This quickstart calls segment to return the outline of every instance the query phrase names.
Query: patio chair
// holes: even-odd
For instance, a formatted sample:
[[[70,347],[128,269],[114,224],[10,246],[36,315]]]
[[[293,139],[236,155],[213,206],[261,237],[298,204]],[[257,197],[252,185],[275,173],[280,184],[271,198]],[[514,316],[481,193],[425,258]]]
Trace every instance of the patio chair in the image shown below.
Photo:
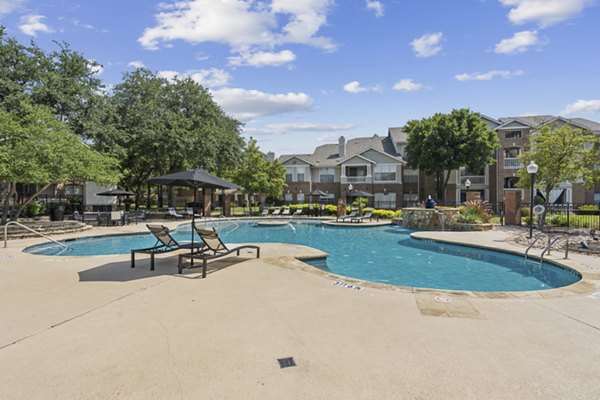
[[[369,223],[370,222],[372,221],[372,217],[373,211],[369,210],[370,211],[366,211],[363,215],[358,217],[352,218],[350,220],[351,223],[355,222],[359,223],[363,222],[363,220],[369,219]]]
[[[131,268],[135,268],[135,254],[137,253],[150,254],[150,270],[154,271],[154,256],[157,254],[161,254],[183,249],[192,249],[192,243],[178,243],[172,236],[168,228],[164,226],[147,224],[147,227],[157,240],[154,246],[148,248],[136,249],[131,250]],[[193,244],[193,249],[199,249],[205,245],[201,242]]]
[[[194,211],[192,207],[188,207],[187,209],[186,207],[185,215],[191,217],[189,218],[196,217],[194,218],[198,218],[201,216],[198,214],[194,213]]]
[[[146,214],[144,209],[136,214],[127,214],[127,222],[134,222],[137,224],[139,220],[144,221],[146,221]]]
[[[354,218],[357,216],[357,212],[356,210],[352,210],[349,215],[338,217],[336,218],[336,222],[341,221],[341,222],[345,222],[345,220]]]
[[[302,215],[302,208],[297,208],[293,214],[293,216],[298,216]]]
[[[290,215],[290,209],[289,207],[285,207],[283,211],[282,210],[281,215]]]
[[[185,217],[182,215],[177,213],[176,209],[174,207],[170,207],[169,209],[168,207],[168,216],[172,217],[176,219],[180,218],[182,219]]]
[[[265,207],[265,209],[264,207],[261,213],[261,216],[268,216],[269,214],[269,209]]]
[[[223,257],[235,252],[238,257],[241,249],[256,249],[256,258],[260,258],[260,247],[255,245],[243,245],[232,248],[228,248],[225,243],[221,240],[217,232],[214,228],[210,229],[202,228],[194,225],[194,228],[202,240],[204,246],[198,251],[191,254],[179,254],[178,273],[182,275],[183,267],[183,262],[184,258],[190,258],[190,266],[186,268],[192,268],[194,267],[193,263],[194,259],[202,259],[202,277],[206,278],[208,260],[219,258]]]
[[[79,211],[74,211],[73,214],[73,218],[75,221],[82,222],[83,218]]]
[[[276,207],[271,215],[272,216],[279,216],[281,212],[281,208],[280,207]]]

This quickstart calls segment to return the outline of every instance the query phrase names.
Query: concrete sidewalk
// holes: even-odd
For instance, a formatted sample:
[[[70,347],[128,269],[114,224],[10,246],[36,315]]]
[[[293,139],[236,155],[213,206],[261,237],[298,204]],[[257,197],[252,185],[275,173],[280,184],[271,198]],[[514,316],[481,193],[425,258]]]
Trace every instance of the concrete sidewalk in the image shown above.
[[[40,240],[11,241],[8,249],[0,250],[0,399],[473,399],[599,399],[598,361],[600,357],[600,292],[593,274],[600,265],[598,257],[571,261],[588,270],[596,289],[549,298],[490,298],[455,296],[437,291],[413,292],[341,285],[344,279],[309,272],[312,268],[293,259],[322,254],[308,247],[278,244],[262,245],[261,259],[230,257],[212,265],[206,280],[193,271],[176,277],[176,254],[161,256],[153,273],[145,259],[133,270],[129,268],[129,256],[51,257],[21,253],[21,249]],[[507,232],[469,234],[427,233],[427,237],[518,249],[507,241]],[[101,229],[105,233],[142,230],[141,226]],[[296,366],[281,369],[277,360],[293,356]]]

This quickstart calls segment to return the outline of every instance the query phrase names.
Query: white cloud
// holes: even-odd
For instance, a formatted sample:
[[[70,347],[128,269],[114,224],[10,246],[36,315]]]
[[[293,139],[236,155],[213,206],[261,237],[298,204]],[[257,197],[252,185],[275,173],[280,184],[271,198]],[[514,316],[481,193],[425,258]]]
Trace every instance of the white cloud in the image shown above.
[[[42,15],[27,15],[20,18],[20,22],[19,29],[25,34],[31,36],[36,36],[37,32],[47,33],[51,33],[55,31],[43,22],[46,17]]]
[[[362,92],[369,91],[369,88],[363,87],[362,87],[358,81],[353,81],[344,85],[343,88],[346,92],[353,93],[358,93]]]
[[[384,16],[384,7],[381,1],[373,0],[366,0],[366,5],[367,9],[372,10],[378,18]]]
[[[376,85],[368,87],[364,87],[357,81],[353,81],[348,83],[343,86],[343,90],[350,93],[357,93],[371,91],[378,92],[383,90],[383,87],[380,85]]]
[[[223,110],[243,122],[247,122],[256,118],[307,110],[311,109],[313,105],[313,101],[311,97],[304,93],[271,94],[255,90],[249,90],[238,88],[225,88],[212,91],[213,97]]]
[[[227,85],[232,77],[225,71],[220,69],[212,68],[211,69],[191,70],[182,73],[175,71],[171,71],[167,70],[163,71],[159,71],[157,75],[170,81],[173,81],[178,78],[181,79],[188,77],[195,81],[197,83],[205,87],[217,87]]]
[[[600,114],[600,99],[596,100],[583,100],[579,99],[574,103],[567,105],[565,109],[560,112],[560,115],[568,115],[588,113],[589,114]]]
[[[581,13],[584,8],[593,4],[595,0],[499,0],[503,5],[511,7],[508,17],[511,22],[518,25],[530,22],[536,23],[543,27],[549,26],[573,17]]]
[[[519,70],[514,71],[500,70],[494,70],[484,73],[465,73],[456,75],[455,79],[459,81],[469,81],[473,80],[480,81],[488,81],[493,79],[497,77],[507,79],[514,77],[523,75],[525,71]]]
[[[512,37],[502,40],[496,44],[494,52],[501,54],[509,54],[522,53],[527,51],[530,47],[543,44],[537,36],[538,32],[536,31],[524,31],[515,33]]]
[[[143,62],[138,60],[135,60],[128,63],[127,66],[132,67],[137,69],[138,68],[144,68],[146,67],[144,63]]]
[[[71,21],[75,27],[92,30],[96,29],[95,28],[93,25],[85,23],[82,23],[80,20],[76,19],[72,19]]]
[[[430,57],[438,53],[442,50],[441,42],[443,35],[442,31],[437,33],[427,34],[415,39],[410,43],[417,57]]]
[[[414,79],[402,79],[393,86],[394,91],[395,90],[411,92],[413,91],[417,91],[423,88],[424,86],[423,84],[417,83],[412,80]]]
[[[357,126],[350,124],[320,124],[308,122],[288,122],[290,123],[270,124],[266,125],[260,128],[255,128],[251,132],[260,135],[284,134],[292,132],[333,132],[350,130]]]
[[[233,53],[249,52],[254,53],[262,49],[270,50],[276,46],[288,44],[304,44],[331,51],[336,48],[335,43],[329,38],[318,35],[318,31],[326,24],[328,14],[335,0],[306,0],[302,1],[290,0],[255,1],[239,0],[183,0],[170,4],[161,3],[160,12],[155,15],[156,25],[145,29],[137,41],[146,49],[157,49],[162,43],[164,47],[175,40],[183,40],[191,43],[214,42],[228,45]]]
[[[237,56],[233,56],[229,58],[229,65],[234,66],[252,66],[256,67],[273,66],[279,66],[293,61],[296,59],[296,55],[290,50],[284,50],[280,52],[265,52],[259,51],[254,53],[246,52],[242,52]]]
[[[3,15],[8,14],[16,10],[22,5],[23,1],[24,0],[0,0],[0,15]]]

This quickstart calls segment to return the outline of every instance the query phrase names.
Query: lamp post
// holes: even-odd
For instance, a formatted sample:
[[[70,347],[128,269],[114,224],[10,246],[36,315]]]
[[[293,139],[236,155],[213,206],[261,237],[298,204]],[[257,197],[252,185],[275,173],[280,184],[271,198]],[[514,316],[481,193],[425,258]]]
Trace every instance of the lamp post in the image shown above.
[[[466,190],[465,196],[465,200],[468,201],[468,193],[471,185],[471,181],[468,179],[467,179],[464,184],[465,184]]]
[[[533,224],[533,216],[534,196],[534,192],[535,176],[538,170],[538,165],[532,160],[528,166],[527,164],[527,171],[531,178],[530,204],[529,227],[529,238],[532,238]]]

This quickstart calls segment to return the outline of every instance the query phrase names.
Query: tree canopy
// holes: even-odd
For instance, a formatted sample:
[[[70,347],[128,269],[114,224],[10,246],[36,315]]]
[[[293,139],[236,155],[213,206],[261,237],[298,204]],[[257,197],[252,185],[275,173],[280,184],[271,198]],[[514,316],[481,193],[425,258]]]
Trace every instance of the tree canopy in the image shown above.
[[[46,107],[24,103],[21,117],[0,108],[0,179],[7,187],[2,199],[3,209],[2,222],[6,221],[9,210],[9,201],[15,192],[17,183],[34,183],[40,185],[36,193],[21,205],[15,214],[19,215],[26,204],[53,183],[76,182],[92,180],[101,184],[115,182],[118,178],[116,171],[116,160],[102,155],[80,141],[64,122],[58,121]]]
[[[529,150],[518,156],[526,167],[532,160],[539,166],[536,175],[536,180],[542,187],[546,195],[562,182],[574,182],[578,180],[583,180],[584,185],[589,188],[600,182],[600,175],[596,166],[600,165],[600,139],[591,132],[566,124],[562,125],[552,124],[543,127],[529,137]],[[525,167],[517,172],[519,178],[518,187],[530,187],[530,179]]]
[[[243,188],[245,194],[259,193],[264,193],[268,196],[278,197],[286,185],[285,178],[285,167],[278,161],[268,161],[260,151],[255,139],[251,137],[244,151],[240,164],[231,174],[232,181]]]
[[[430,117],[419,120],[410,120],[403,129],[408,136],[406,151],[408,168],[417,168],[430,175],[434,175],[436,180],[436,193],[438,201],[443,201],[451,171],[463,167],[473,170],[480,170],[494,161],[494,153],[499,144],[499,140],[495,132],[489,129],[479,114],[466,109],[453,110],[450,114],[438,113]]]

